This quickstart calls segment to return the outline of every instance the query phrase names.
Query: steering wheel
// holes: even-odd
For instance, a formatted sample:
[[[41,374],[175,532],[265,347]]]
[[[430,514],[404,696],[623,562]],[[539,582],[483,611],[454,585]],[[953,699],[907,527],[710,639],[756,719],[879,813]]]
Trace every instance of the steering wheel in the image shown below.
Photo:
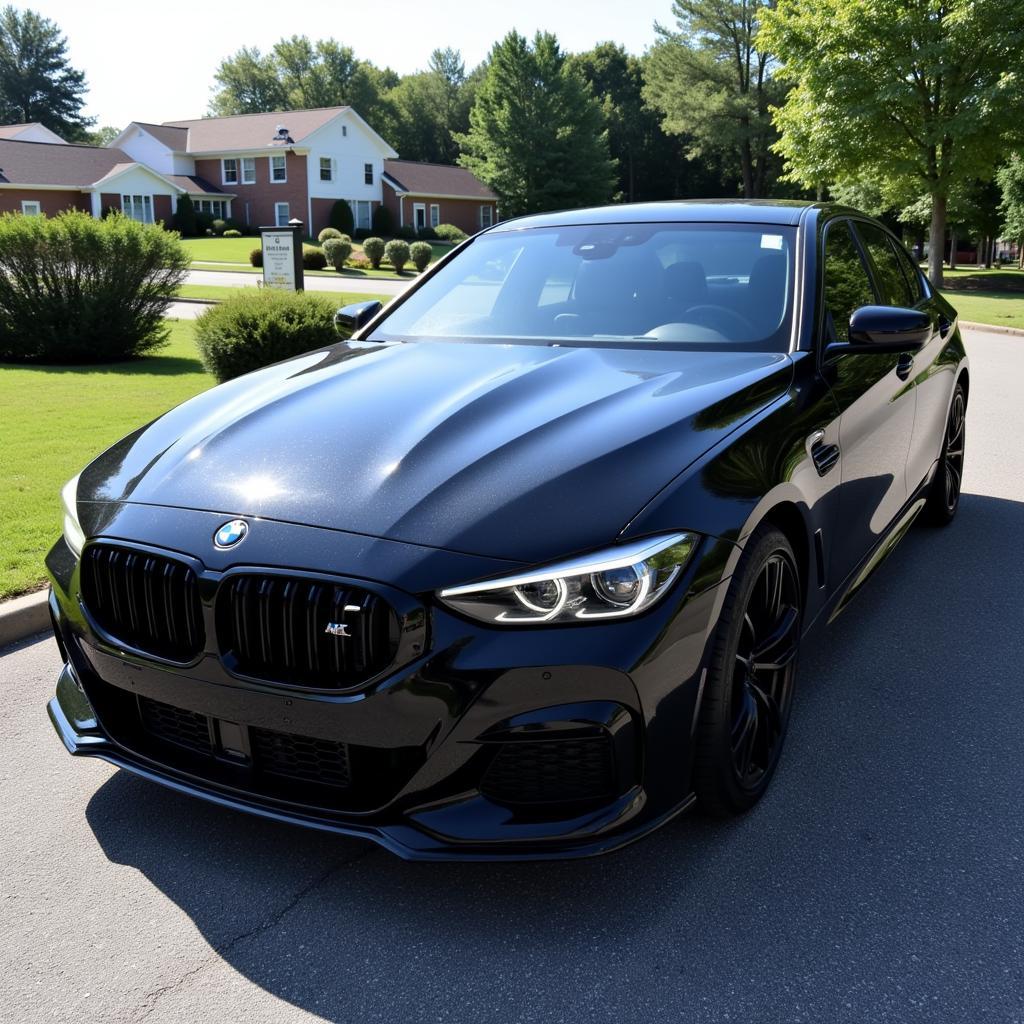
[[[756,332],[753,324],[741,314],[730,308],[715,304],[703,304],[687,308],[686,315],[687,319],[715,330],[727,338],[733,339],[753,337]]]

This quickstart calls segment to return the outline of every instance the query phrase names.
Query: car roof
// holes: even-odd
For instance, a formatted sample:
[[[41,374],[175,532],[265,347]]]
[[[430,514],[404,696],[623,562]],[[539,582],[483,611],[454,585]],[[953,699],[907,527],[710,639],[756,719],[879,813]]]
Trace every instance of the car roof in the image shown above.
[[[501,222],[490,230],[505,231],[541,227],[599,224],[632,223],[694,222],[749,223],[781,225],[797,225],[808,210],[819,209],[833,205],[799,200],[734,200],[684,200],[622,204],[523,216]]]

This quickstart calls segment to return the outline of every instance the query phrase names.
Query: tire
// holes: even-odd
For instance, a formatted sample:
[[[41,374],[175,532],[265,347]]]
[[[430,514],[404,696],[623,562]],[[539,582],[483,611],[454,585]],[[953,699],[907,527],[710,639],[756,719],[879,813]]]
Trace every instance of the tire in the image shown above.
[[[714,636],[695,739],[693,788],[703,811],[721,817],[744,813],[764,795],[777,767],[790,716],[802,622],[803,595],[794,552],[784,533],[766,523],[751,536],[732,578]]]
[[[956,516],[960,501],[966,434],[966,395],[962,386],[959,382],[955,388],[946,425],[938,466],[922,514],[922,520],[929,525],[940,527],[949,525]]]

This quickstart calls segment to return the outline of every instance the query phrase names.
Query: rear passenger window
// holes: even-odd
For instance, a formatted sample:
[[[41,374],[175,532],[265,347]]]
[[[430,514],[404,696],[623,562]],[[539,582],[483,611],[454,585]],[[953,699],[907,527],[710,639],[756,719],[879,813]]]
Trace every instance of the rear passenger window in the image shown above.
[[[909,286],[912,300],[908,305],[915,305],[923,299],[924,293],[921,282],[921,275],[920,270],[916,263],[903,245],[890,239]]]
[[[866,305],[873,305],[876,301],[873,289],[864,264],[847,222],[834,222],[829,228],[826,236],[824,252],[824,303],[826,315],[826,334],[828,339],[843,342],[848,341],[849,320],[854,310]]]
[[[914,302],[910,288],[888,235],[885,231],[875,225],[861,222],[855,226],[869,256],[880,295],[880,301],[883,305],[904,307],[913,306]]]

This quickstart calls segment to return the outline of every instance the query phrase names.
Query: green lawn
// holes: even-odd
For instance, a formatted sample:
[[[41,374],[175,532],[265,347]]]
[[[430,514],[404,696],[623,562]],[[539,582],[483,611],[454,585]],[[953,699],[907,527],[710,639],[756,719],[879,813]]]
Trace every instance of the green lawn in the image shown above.
[[[64,483],[96,455],[131,430],[215,383],[203,369],[194,346],[192,324],[184,320],[171,323],[171,342],[161,353],[132,362],[94,367],[33,367],[0,365],[0,404],[4,425],[0,437],[0,598],[35,589],[44,579],[43,557],[61,530],[59,492]]]
[[[179,288],[177,295],[182,298],[187,298],[217,301],[223,301],[239,294],[254,294],[256,289],[249,287],[234,288],[223,286],[185,284]],[[385,304],[393,297],[384,295],[370,295],[359,293],[347,293],[330,290],[319,290],[315,288],[307,288],[306,291],[312,294],[325,295],[337,301],[339,307],[347,304],[377,299]]]
[[[980,291],[956,291],[947,289],[943,294],[958,312],[961,320],[987,324],[1019,328],[1024,328],[1024,293]]]
[[[1024,271],[1014,267],[985,269],[976,267],[959,267],[955,270],[944,269],[944,285],[947,290],[959,292],[965,290],[1024,292]]]

